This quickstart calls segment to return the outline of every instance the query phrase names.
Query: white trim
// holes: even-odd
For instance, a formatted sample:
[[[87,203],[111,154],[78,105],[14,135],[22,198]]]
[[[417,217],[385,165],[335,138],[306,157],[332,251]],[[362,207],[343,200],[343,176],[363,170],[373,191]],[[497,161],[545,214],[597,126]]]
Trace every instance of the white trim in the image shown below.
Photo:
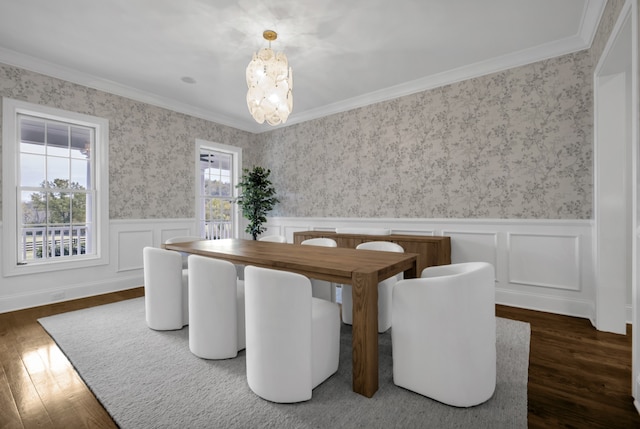
[[[583,41],[585,45],[590,47],[597,32],[601,18],[606,6],[606,1],[598,0],[587,0],[582,18],[578,35]]]
[[[99,279],[91,281],[82,281],[76,284],[67,284],[55,288],[10,295],[0,296],[0,314],[6,312],[29,308],[36,306],[82,298],[131,289],[138,287],[143,286],[143,275],[141,271],[124,277]]]
[[[109,147],[109,123],[106,119],[3,97],[3,143],[2,147],[3,169],[3,231],[3,247],[2,276],[9,276],[31,274],[108,264],[109,260],[109,218],[109,179],[108,175],[109,161],[108,157]],[[22,265],[16,264],[17,240],[16,232],[17,218],[16,204],[18,200],[16,184],[17,178],[16,144],[18,131],[17,116],[20,112],[44,118],[72,122],[94,128],[96,133],[96,147],[97,155],[94,166],[96,170],[95,178],[96,196],[96,254],[69,261],[60,261]]]

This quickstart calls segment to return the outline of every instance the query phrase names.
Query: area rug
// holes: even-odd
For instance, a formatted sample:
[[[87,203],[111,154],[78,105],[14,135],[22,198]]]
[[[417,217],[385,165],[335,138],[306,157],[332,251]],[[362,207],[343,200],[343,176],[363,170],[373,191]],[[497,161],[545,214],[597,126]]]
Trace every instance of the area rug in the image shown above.
[[[175,331],[153,331],[145,325],[143,297],[43,318],[38,320],[70,360],[85,382],[121,428],[432,428],[527,428],[527,390],[530,324],[497,318],[497,386],[494,396],[482,405],[464,409],[451,407],[398,387],[392,382],[391,337],[389,333],[379,335],[379,389],[372,398],[366,398],[353,392],[351,388],[351,328],[342,324],[339,371],[316,388],[310,401],[296,404],[277,404],[266,401],[255,395],[248,387],[245,374],[245,351],[241,352],[236,359],[220,360],[203,360],[193,355],[188,348],[188,327]]]

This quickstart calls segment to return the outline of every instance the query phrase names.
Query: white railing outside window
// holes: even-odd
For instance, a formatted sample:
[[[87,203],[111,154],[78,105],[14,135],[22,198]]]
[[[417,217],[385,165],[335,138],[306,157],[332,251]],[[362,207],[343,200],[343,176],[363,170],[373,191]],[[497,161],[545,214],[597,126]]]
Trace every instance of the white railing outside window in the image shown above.
[[[205,230],[205,238],[212,240],[220,239],[233,238],[233,225],[231,221],[221,220],[219,221],[210,221],[205,223],[204,232]]]
[[[21,233],[21,263],[45,259],[58,258],[91,253],[90,248],[91,244],[89,240],[90,234],[88,225],[78,225],[80,226],[40,227],[32,227],[22,228]]]

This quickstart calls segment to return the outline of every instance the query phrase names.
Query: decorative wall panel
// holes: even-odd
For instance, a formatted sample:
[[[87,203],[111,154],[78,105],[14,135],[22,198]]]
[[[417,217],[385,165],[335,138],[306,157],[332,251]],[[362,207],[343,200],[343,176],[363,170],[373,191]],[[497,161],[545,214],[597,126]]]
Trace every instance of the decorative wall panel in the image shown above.
[[[520,284],[571,290],[580,290],[580,237],[567,235],[509,234],[509,282]]]

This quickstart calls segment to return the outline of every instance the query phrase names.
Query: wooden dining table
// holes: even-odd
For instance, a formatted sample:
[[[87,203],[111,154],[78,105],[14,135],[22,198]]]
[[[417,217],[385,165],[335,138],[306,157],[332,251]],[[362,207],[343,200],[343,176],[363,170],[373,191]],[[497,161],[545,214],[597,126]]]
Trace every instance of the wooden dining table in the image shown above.
[[[379,380],[378,355],[378,282],[404,271],[405,278],[416,278],[417,254],[324,247],[239,239],[220,239],[167,244],[162,246],[167,249],[226,260],[238,265],[251,265],[295,272],[309,277],[341,284],[351,284],[353,307],[352,366],[353,391],[370,398],[378,389]]]

